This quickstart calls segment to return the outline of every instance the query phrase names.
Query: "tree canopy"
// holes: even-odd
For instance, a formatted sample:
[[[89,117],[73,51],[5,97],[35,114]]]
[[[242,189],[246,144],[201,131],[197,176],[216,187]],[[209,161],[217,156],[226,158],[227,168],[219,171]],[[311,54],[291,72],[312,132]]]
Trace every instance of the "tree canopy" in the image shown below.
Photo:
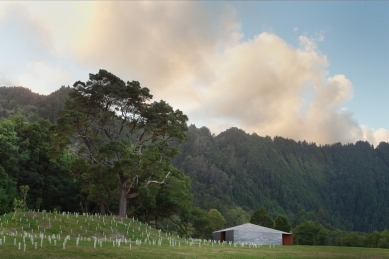
[[[33,204],[39,199],[42,199],[42,205],[48,209],[59,207],[68,210],[74,210],[78,208],[76,200],[76,195],[79,191],[79,186],[70,175],[68,171],[68,166],[73,159],[67,154],[59,155],[56,161],[51,161],[47,153],[52,143],[53,137],[50,131],[51,123],[45,120],[41,119],[33,123],[27,122],[24,116],[19,114],[6,119],[2,118],[0,121],[0,213],[6,213],[12,206],[12,202],[13,198],[21,199],[22,198],[25,206]],[[23,195],[23,191],[20,187],[29,185],[28,196]],[[18,189],[21,190],[18,194]]]
[[[274,228],[278,230],[286,232],[290,232],[291,226],[287,217],[283,215],[278,215],[276,219],[275,220],[275,224]]]
[[[273,219],[269,216],[265,208],[262,205],[262,207],[255,211],[254,212],[251,217],[250,222],[251,223],[266,227],[270,228],[274,228],[274,223]]]
[[[77,81],[73,86],[73,91],[69,94],[70,100],[66,102],[64,109],[60,111],[56,127],[56,146],[59,151],[71,145],[70,150],[80,159],[84,160],[89,170],[78,171],[76,175],[84,179],[89,179],[88,184],[97,184],[120,196],[119,211],[119,216],[127,216],[127,202],[129,198],[134,198],[140,194],[140,187],[146,187],[152,184],[162,184],[173,169],[169,159],[179,152],[179,143],[186,138],[187,124],[188,117],[179,110],[175,110],[164,101],[151,102],[152,96],[147,88],[142,88],[137,80],[126,83],[114,75],[104,70],[100,70],[97,74],[90,74],[87,82]],[[116,186],[115,190],[110,188]]]
[[[219,211],[215,209],[211,209],[207,214],[207,218],[208,218],[211,224],[213,231],[219,230],[223,228],[226,222],[225,218],[222,215]]]

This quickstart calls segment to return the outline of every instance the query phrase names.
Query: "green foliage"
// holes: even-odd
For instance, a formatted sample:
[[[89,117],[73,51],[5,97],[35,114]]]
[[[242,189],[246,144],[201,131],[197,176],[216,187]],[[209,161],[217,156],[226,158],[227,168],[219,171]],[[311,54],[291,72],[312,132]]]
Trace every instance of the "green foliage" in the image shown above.
[[[380,237],[378,241],[377,246],[379,248],[384,248],[389,249],[389,230],[386,230],[380,233]]]
[[[16,186],[28,186],[32,189],[27,193],[22,190],[22,198],[25,202],[25,206],[31,208],[38,197],[45,197],[42,201],[42,206],[48,210],[55,206],[59,205],[66,209],[73,209],[77,208],[77,202],[75,196],[79,191],[78,185],[69,174],[67,168],[71,160],[70,156],[64,155],[60,156],[55,162],[50,160],[47,154],[48,149],[51,145],[53,137],[50,132],[51,124],[47,121],[40,119],[33,123],[29,123],[22,115],[17,115],[7,119],[0,119],[0,175],[5,176],[0,178],[0,210],[7,212],[11,210],[11,203],[14,198],[19,198],[16,192]]]
[[[15,212],[19,212],[24,211],[25,205],[24,206],[24,201],[22,200],[17,200],[15,197],[13,203],[13,208]]]
[[[337,241],[337,244],[343,246],[355,247],[359,247],[363,246],[364,242],[366,245],[366,240],[365,242],[366,237],[356,232],[349,232],[339,237]]]
[[[189,177],[185,176],[182,170],[178,170],[172,167],[171,169],[171,173],[164,184],[156,185],[143,186],[138,190],[142,193],[130,201],[131,208],[138,208],[134,214],[138,217],[146,216],[145,217],[147,224],[151,225],[151,219],[154,218],[155,226],[156,228],[160,228],[159,222],[167,219],[178,227],[178,231],[181,235],[186,236],[190,233],[190,227],[185,219],[188,219],[192,206],[192,196],[190,193],[190,181]],[[130,214],[134,213],[130,210]]]
[[[319,223],[308,220],[294,228],[293,231],[294,243],[302,245],[332,245],[354,247],[385,248],[389,248],[388,244],[389,238],[388,231],[386,230],[381,232],[375,231],[373,233],[367,234],[359,232],[350,232],[342,231],[338,229],[328,229],[323,226]]]
[[[240,207],[235,207],[227,211],[227,219],[226,219],[228,228],[229,227],[231,227],[247,223],[251,220],[250,219],[251,215]]]
[[[212,237],[212,226],[210,221],[207,216],[207,212],[204,210],[197,207],[193,207],[191,213],[190,220],[192,221],[192,225],[194,229],[193,232],[192,236],[196,238],[208,239]]]
[[[363,241],[364,246],[385,247],[387,240],[380,231],[389,228],[389,189],[386,184],[389,180],[389,143],[382,142],[375,148],[367,142],[360,141],[354,144],[343,145],[339,143],[324,146],[277,137],[273,138],[247,134],[243,130],[232,128],[215,136],[206,127],[198,128],[191,124],[187,133],[188,140],[180,147],[181,153],[172,159],[174,167],[183,169],[192,182],[193,205],[206,210],[217,209],[227,220],[226,226],[233,226],[245,223],[254,209],[264,205],[273,218],[279,214],[286,215],[294,228],[310,219],[315,225],[322,224],[316,236],[318,243],[347,245],[355,234],[366,237]],[[64,87],[48,96],[39,95],[20,87],[0,87],[0,117],[7,118],[0,120],[0,213],[12,211],[12,200],[21,198],[16,191],[16,186],[27,185],[31,187],[25,203],[32,209],[38,198],[42,199],[41,208],[49,210],[56,208],[64,210],[77,211],[80,203],[84,211],[98,211],[102,208],[111,212],[118,209],[117,195],[120,177],[110,177],[117,168],[133,169],[130,158],[136,156],[125,138],[120,137],[112,143],[102,142],[96,149],[99,159],[106,162],[106,168],[102,169],[80,157],[87,154],[87,147],[81,148],[76,161],[66,148],[70,144],[79,144],[75,138],[56,138],[54,145],[57,149],[51,148],[53,141],[52,125],[41,117],[52,122],[56,121],[55,113],[62,108],[72,89]],[[169,214],[162,208],[180,204],[178,199],[169,196],[178,185],[188,186],[180,175],[169,188],[169,179],[175,174],[169,165],[170,158],[179,151],[178,141],[172,141],[170,146],[178,148],[166,153],[167,160],[159,167],[149,167],[158,172],[152,180],[163,181],[169,169],[171,173],[162,186],[152,185],[145,186],[146,177],[136,179],[140,185],[131,192],[138,195],[130,204],[131,210],[138,216],[149,214],[157,222],[159,217]],[[91,109],[85,109],[81,112],[73,111],[62,117],[62,127],[56,127],[64,137],[73,131],[72,117],[82,121]],[[176,214],[171,218],[190,232],[194,216],[187,209],[188,199],[184,198],[184,205],[173,213],[183,214],[177,219]],[[164,111],[166,104],[160,103],[143,114],[154,120],[150,128],[162,126],[172,114],[167,112],[160,118],[158,110]],[[117,98],[122,94],[115,91],[115,87],[104,88],[100,85],[88,106],[96,103],[111,90]],[[153,145],[145,155],[144,166],[149,166],[158,154],[158,145]],[[144,90],[135,82],[125,84],[116,77],[104,73],[118,85],[134,85],[134,96]],[[137,139],[142,135],[136,128],[130,139]],[[352,230],[373,233],[368,235],[353,233],[343,239]],[[108,120],[114,115],[108,111],[100,118]],[[92,75],[92,81],[103,80],[97,75]],[[114,125],[109,132],[114,133],[117,125]],[[121,164],[117,156],[125,158]],[[179,193],[186,193],[185,186]],[[119,99],[105,99],[114,102]],[[68,171],[70,164],[72,176]]]
[[[367,247],[373,248],[377,248],[378,246],[379,241],[381,237],[381,234],[377,231],[375,231],[366,236],[365,244],[363,244]]]
[[[0,214],[8,213],[11,209],[11,202],[16,195],[16,185],[14,181],[6,174],[4,169],[0,164]]]
[[[367,142],[359,141],[354,144],[343,145],[339,143],[322,146],[311,143],[296,141],[280,137],[262,137],[255,134],[248,134],[238,128],[231,128],[215,136],[206,127],[198,128],[192,124],[187,133],[189,140],[182,145],[181,154],[173,159],[173,163],[177,168],[182,168],[191,179],[194,206],[198,206],[207,210],[215,208],[221,212],[227,220],[227,225],[230,226],[228,212],[239,205],[245,211],[250,212],[262,206],[266,207],[273,219],[278,214],[286,215],[291,221],[292,228],[308,220],[317,221],[328,229],[337,228],[346,231],[356,231],[371,232],[375,230],[381,231],[389,227],[389,189],[386,183],[389,182],[389,143],[383,142],[375,148]]]
[[[68,98],[68,94],[71,90],[70,87],[61,86],[63,87],[47,96],[34,93],[29,89],[21,87],[0,87],[0,118],[9,118],[18,114],[22,115],[30,122],[35,122],[42,118],[48,119],[53,124],[56,120],[56,112],[63,108],[65,102]]]
[[[250,222],[251,223],[266,227],[270,228],[274,228],[274,223],[273,219],[269,216],[265,208],[262,205],[262,207],[255,211],[254,212],[251,217]]]
[[[283,215],[278,215],[276,219],[275,220],[275,226],[274,228],[278,230],[286,232],[290,232],[291,226],[287,217]]]
[[[93,185],[119,196],[119,215],[126,216],[128,199],[136,197],[151,184],[162,184],[169,175],[171,170],[170,159],[179,152],[179,143],[186,138],[185,132],[187,128],[186,122],[188,118],[180,110],[175,110],[164,101],[150,103],[152,96],[147,88],[142,88],[138,82],[134,81],[126,83],[114,75],[104,70],[100,70],[98,74],[90,74],[88,82],[76,82],[64,109],[60,111],[55,130],[56,134],[54,158],[70,145],[70,149],[80,159],[84,159],[90,170],[79,171],[79,180],[84,181],[84,187],[86,194],[92,190],[87,185]],[[113,190],[105,185],[105,181],[116,186]],[[104,202],[104,197],[99,197],[96,201],[100,203]],[[97,196],[88,194],[89,198]]]
[[[40,210],[40,206],[42,202],[42,198],[37,198],[35,205],[36,203],[36,208],[38,212]]]
[[[323,245],[327,244],[325,242],[326,236],[329,232],[320,224],[315,224],[314,222],[310,221],[305,221],[304,223],[297,226],[293,229],[293,234],[294,242],[295,244],[304,245]]]
[[[225,218],[222,215],[219,211],[215,209],[210,209],[212,210],[209,210],[206,217],[210,221],[213,232],[218,230],[223,229],[224,226],[226,222]]]
[[[26,201],[27,195],[27,193],[30,189],[31,188],[27,185],[21,185],[23,186],[19,186],[19,189],[23,195],[23,209],[26,210],[28,209]]]

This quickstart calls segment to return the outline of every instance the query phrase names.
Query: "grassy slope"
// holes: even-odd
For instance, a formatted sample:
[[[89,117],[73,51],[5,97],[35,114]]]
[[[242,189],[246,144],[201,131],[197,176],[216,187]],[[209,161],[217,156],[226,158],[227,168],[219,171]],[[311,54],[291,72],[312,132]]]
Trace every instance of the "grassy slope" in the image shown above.
[[[94,216],[79,216],[48,213],[29,213],[19,213],[16,217],[17,236],[15,246],[13,237],[15,222],[12,218],[14,214],[3,215],[0,219],[0,237],[2,241],[0,248],[0,258],[133,258],[389,258],[389,251],[382,249],[355,248],[339,247],[289,246],[270,248],[268,246],[257,247],[239,246],[222,245],[207,243],[200,243],[171,236],[148,227],[135,220],[108,216],[104,218],[105,226],[102,217]],[[37,242],[37,249],[32,245],[30,237],[25,237],[26,247],[26,252],[23,251],[23,236],[28,234],[36,235],[33,242]],[[98,242],[95,249],[93,237],[105,240],[101,248]],[[53,239],[49,242],[48,236],[57,235],[61,234],[59,240],[56,236],[56,247]],[[68,234],[71,238],[66,243],[65,251],[63,249],[63,241]],[[82,239],[76,247],[76,240],[79,234]],[[142,245],[136,245],[136,239],[142,239]],[[41,246],[40,234],[46,235]],[[115,241],[122,238],[120,248]],[[174,240],[176,246],[171,246],[169,240]],[[158,247],[158,240],[162,240],[162,245]],[[21,250],[17,250],[19,242],[21,243]],[[87,237],[92,241],[82,241]],[[123,239],[127,238],[127,245]],[[144,242],[148,235],[147,243]],[[5,236],[6,242],[3,242]]]

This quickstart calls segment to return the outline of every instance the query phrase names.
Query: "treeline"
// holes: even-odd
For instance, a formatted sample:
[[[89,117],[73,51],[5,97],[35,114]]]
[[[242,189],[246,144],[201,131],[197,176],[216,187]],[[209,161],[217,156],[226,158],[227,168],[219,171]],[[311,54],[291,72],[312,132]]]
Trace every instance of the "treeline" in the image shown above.
[[[69,97],[68,95],[71,89],[68,85],[68,87],[63,86],[59,89],[49,95],[41,95],[33,92],[29,89],[22,87],[8,87],[2,86],[0,89],[0,117],[4,118],[8,118],[18,114],[24,115],[29,122],[34,122],[42,118],[48,120],[52,123],[55,123],[57,114],[58,111],[63,108],[65,102]]]
[[[324,227],[319,221],[323,219],[317,219],[315,220],[306,220],[302,223],[298,225],[292,230],[293,236],[294,244],[305,245],[312,245],[341,246],[358,247],[381,248],[389,248],[389,229],[381,232],[375,231],[369,234],[361,232],[353,232],[343,231],[339,229],[336,229],[331,226]],[[256,224],[286,232],[290,232],[291,228],[288,218],[282,215],[278,215],[274,221],[263,206],[261,208],[253,212],[251,216],[250,223]]]
[[[368,234],[361,232],[349,232],[331,228],[329,230],[319,223],[309,220],[297,226],[293,230],[293,236],[295,244],[306,245],[322,245],[358,247],[379,248],[389,248],[389,230],[385,230],[381,232],[377,231]]]

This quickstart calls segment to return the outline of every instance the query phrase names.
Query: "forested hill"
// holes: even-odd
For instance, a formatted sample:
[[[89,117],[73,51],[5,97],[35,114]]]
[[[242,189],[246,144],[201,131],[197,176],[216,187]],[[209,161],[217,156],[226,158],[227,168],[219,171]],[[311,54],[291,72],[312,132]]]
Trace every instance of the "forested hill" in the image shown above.
[[[382,143],[375,148],[367,142],[360,141],[356,143],[343,145],[339,143],[331,145],[319,146],[313,143],[298,142],[280,137],[270,138],[246,133],[238,128],[232,128],[215,136],[206,127],[198,128],[191,124],[187,133],[189,139],[181,147],[181,155],[174,157],[173,164],[184,171],[192,180],[193,205],[209,210],[214,208],[218,210],[226,217],[227,227],[247,221],[251,212],[263,206],[275,217],[277,213],[288,215],[293,227],[307,220],[311,220],[321,223],[329,229],[333,227],[346,230],[370,232],[377,230],[389,229],[389,143]],[[69,87],[63,87],[47,96],[37,94],[28,89],[20,87],[0,87],[0,117],[7,118],[19,112],[31,122],[37,122],[41,117],[55,123],[57,111],[62,108],[71,90]],[[21,163],[26,173],[40,166],[41,158],[32,166],[25,162]],[[50,127],[42,122],[38,122],[40,126]],[[28,129],[26,135],[34,132]],[[38,190],[33,184],[27,183],[32,187]],[[15,172],[22,172],[15,167]],[[24,156],[19,156],[21,162]],[[42,150],[47,148],[43,144]]]
[[[182,147],[182,154],[174,159],[175,166],[183,169],[192,180],[192,191],[194,195],[194,205],[207,209],[215,208],[225,214],[238,205],[247,211],[254,210],[263,205],[269,212],[288,215],[294,226],[307,219],[315,220],[325,225],[347,230],[370,232],[389,228],[389,143],[382,143],[375,148],[367,142],[360,141],[354,144],[342,145],[338,143],[332,145],[318,146],[314,143],[300,142],[280,137],[271,138],[248,134],[238,128],[231,128],[214,137],[206,127],[198,128],[191,124],[188,134],[189,139]]]
[[[22,87],[4,87],[0,87],[0,117],[7,118],[15,114],[19,113],[26,117],[28,121],[33,122],[37,121],[40,118],[48,119],[50,122],[54,123],[56,119],[56,112],[63,108],[65,102],[68,98],[68,94],[72,88],[63,86],[58,90],[48,95],[41,95],[33,92],[29,89]]]

